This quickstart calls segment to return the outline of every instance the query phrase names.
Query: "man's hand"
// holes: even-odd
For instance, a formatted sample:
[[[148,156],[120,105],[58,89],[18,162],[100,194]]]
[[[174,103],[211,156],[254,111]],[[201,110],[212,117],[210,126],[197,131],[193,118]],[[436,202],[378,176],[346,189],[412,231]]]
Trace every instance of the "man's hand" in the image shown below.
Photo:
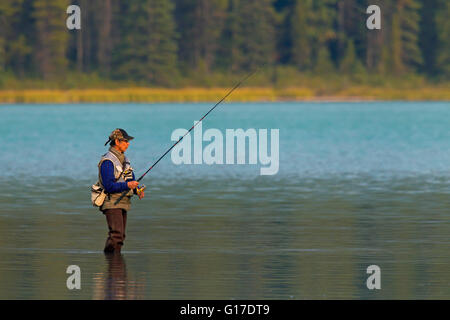
[[[145,184],[144,186],[143,184],[142,186],[137,188],[136,191],[136,192],[139,197],[139,199],[142,199],[144,196],[144,191],[146,188]]]
[[[131,181],[127,183],[128,188],[133,190],[134,189],[139,185],[139,182],[137,181]]]

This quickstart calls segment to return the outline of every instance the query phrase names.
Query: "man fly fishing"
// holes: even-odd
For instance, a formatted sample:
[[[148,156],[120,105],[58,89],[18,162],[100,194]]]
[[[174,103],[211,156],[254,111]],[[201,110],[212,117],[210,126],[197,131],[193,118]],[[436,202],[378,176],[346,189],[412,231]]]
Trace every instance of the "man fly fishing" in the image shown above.
[[[110,147],[109,152],[102,157],[98,165],[99,171],[99,182],[92,186],[92,190],[91,198],[93,205],[99,207],[106,217],[109,229],[109,235],[106,242],[104,252],[120,252],[125,236],[125,232],[127,212],[130,208],[130,199],[134,193],[138,195],[141,200],[144,196],[144,192],[145,186],[138,187],[139,183],[156,165],[162,159],[211,112],[245,81],[253,75],[258,69],[255,69],[239,82],[197,122],[176,142],[141,176],[136,180],[128,159],[123,155],[129,145],[129,141],[134,139],[122,129],[117,129],[112,132],[108,141],[104,144],[110,143]]]
[[[110,143],[109,151],[103,155],[98,165],[99,173],[99,184],[106,195],[103,202],[99,208],[106,217],[109,231],[104,250],[105,253],[120,253],[125,237],[125,233],[127,213],[130,209],[131,203],[130,199],[133,194],[137,194],[141,200],[144,196],[144,188],[138,188],[139,182],[136,180],[128,159],[124,153],[128,149],[130,142],[134,137],[128,135],[126,131],[122,129],[115,129],[111,134],[105,146]],[[123,191],[128,191],[125,197],[116,202]]]

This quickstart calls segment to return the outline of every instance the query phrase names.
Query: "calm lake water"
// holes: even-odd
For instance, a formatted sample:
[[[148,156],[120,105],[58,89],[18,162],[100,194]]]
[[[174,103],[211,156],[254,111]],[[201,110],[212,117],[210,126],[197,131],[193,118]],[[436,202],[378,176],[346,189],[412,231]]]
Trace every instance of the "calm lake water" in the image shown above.
[[[225,134],[226,129],[279,129],[279,170],[276,175],[260,176],[261,165],[174,165],[169,154],[142,180],[148,187],[145,200],[134,199],[128,216],[127,235],[122,256],[107,259],[102,251],[107,234],[106,218],[90,204],[89,186],[97,180],[97,160],[108,149],[104,145],[110,132],[116,127],[125,128],[134,138],[127,153],[138,177],[172,144],[171,135],[176,128],[189,129],[213,104],[24,105],[0,105],[0,126],[0,299],[450,299],[450,103],[403,103],[381,102],[377,103],[291,103],[223,104],[204,120],[203,131],[215,127]],[[381,268],[381,290],[369,290],[366,285],[367,269],[372,264]],[[67,290],[68,265],[78,265],[81,270],[81,290]]]

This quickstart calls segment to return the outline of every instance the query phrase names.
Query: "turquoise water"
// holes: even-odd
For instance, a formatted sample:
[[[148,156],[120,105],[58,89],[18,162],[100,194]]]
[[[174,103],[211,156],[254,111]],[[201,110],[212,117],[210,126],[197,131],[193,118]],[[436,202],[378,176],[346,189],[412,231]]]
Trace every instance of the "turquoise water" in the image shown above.
[[[89,204],[89,186],[96,181],[98,159],[108,149],[104,145],[111,130],[119,126],[135,137],[127,152],[138,177],[172,144],[171,135],[176,128],[189,129],[212,105],[206,104],[24,105],[0,105],[0,161],[2,168],[0,177],[0,299],[43,299],[266,299],[437,299],[450,298],[449,251],[450,103],[428,103],[378,102],[374,103],[294,103],[222,104],[203,121],[203,132],[209,129],[279,129],[279,170],[276,175],[260,176],[261,165],[173,165],[169,154],[142,180],[148,187],[145,200],[134,200],[129,216],[123,256],[111,262],[101,253],[107,232],[105,218]],[[66,267],[75,264],[82,270],[82,289],[70,291],[66,286]],[[381,268],[381,290],[367,290],[367,267],[373,263]]]

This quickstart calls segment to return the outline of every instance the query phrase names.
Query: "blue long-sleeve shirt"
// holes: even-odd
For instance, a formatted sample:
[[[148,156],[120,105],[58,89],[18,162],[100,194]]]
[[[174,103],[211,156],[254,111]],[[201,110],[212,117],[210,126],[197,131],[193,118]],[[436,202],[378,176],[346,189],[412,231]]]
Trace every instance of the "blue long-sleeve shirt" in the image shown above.
[[[106,193],[120,193],[126,190],[128,190],[127,182],[115,182],[114,171],[114,166],[112,162],[108,160],[102,162],[102,164],[100,168],[100,171],[103,184]],[[133,177],[131,181],[135,181],[135,177],[134,172],[132,173]]]

